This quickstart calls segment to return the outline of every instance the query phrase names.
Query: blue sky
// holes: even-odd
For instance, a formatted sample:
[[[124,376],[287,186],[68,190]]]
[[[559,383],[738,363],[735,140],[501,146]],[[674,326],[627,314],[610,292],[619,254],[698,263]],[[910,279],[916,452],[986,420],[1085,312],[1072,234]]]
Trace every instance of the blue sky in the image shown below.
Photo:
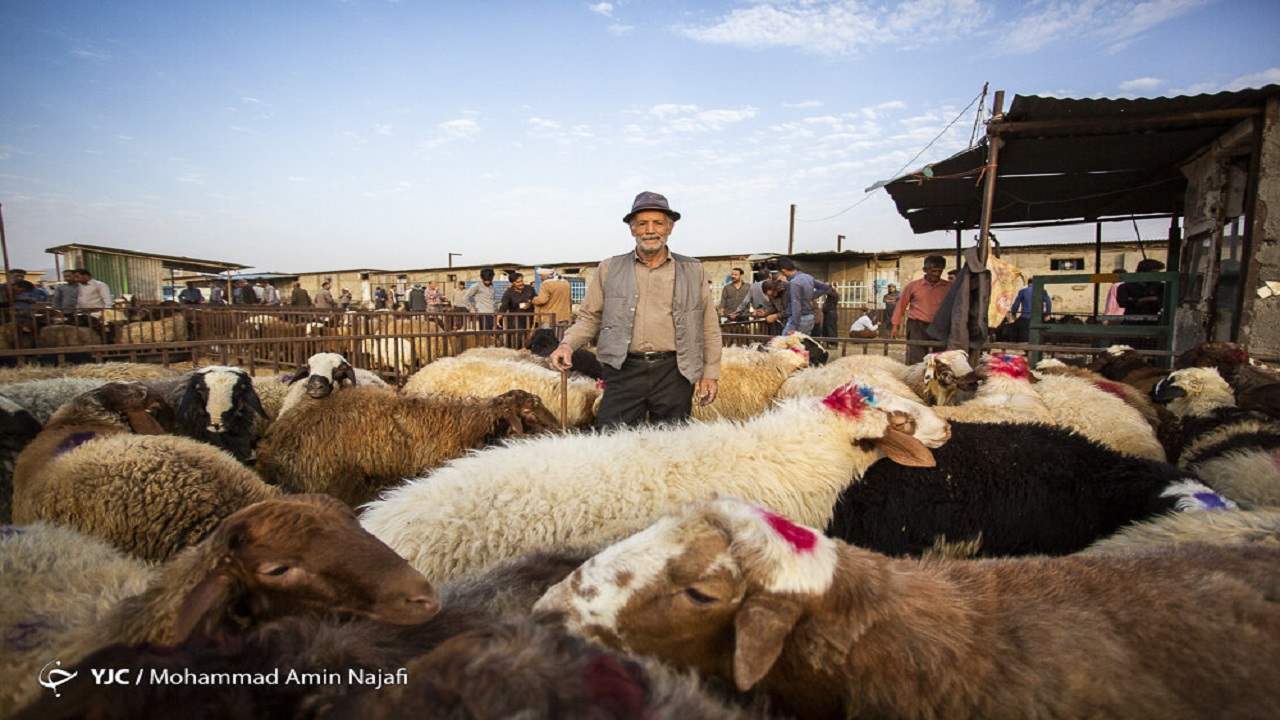
[[[947,245],[947,236],[913,236],[882,191],[846,213],[824,220],[864,198],[863,187],[893,174],[955,118],[987,82],[1010,93],[1103,96],[1195,93],[1280,82],[1280,3],[1196,0],[995,2],[991,0],[688,2],[666,1],[565,2],[81,2],[0,0],[0,195],[14,264],[51,267],[43,247],[81,242],[231,260],[271,270],[439,266],[449,251],[464,253],[458,262],[591,260],[626,249],[631,240],[620,219],[638,190],[662,191],[684,215],[671,246],[690,255],[786,249],[788,203],[798,203],[797,250],[832,249],[837,232],[856,250]],[[941,159],[969,144],[971,111],[914,164]],[[1092,230],[1019,232],[1017,241],[1092,237]]]

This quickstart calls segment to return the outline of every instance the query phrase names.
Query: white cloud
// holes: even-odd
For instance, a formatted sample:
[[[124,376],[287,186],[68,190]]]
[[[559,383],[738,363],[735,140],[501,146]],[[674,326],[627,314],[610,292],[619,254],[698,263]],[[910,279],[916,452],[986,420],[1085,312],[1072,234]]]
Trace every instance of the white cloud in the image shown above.
[[[695,112],[691,110],[680,113],[672,117],[664,117],[661,132],[666,133],[705,132],[722,130],[724,126],[741,122],[755,117],[758,111],[755,107],[748,107],[738,109],[720,109],[700,111]],[[691,108],[695,111],[697,106],[679,106],[683,108]]]
[[[11,157],[12,150],[13,150],[12,146],[6,145],[0,145],[0,160],[5,160]]]
[[[263,104],[263,100],[249,96],[242,96],[240,100],[242,104],[260,105]]]
[[[1121,82],[1118,87],[1121,91],[1135,93],[1150,92],[1155,90],[1164,84],[1164,80],[1152,77],[1141,77]]]
[[[606,28],[609,33],[616,36],[622,36],[627,34],[634,30],[634,26],[618,23],[613,23]]]
[[[375,134],[386,136],[391,136],[393,133],[393,125],[389,124],[374,124],[374,130]]]
[[[530,117],[527,122],[532,129],[539,130],[558,130],[561,126],[560,122],[539,117]]]
[[[606,17],[611,17],[614,9],[613,3],[605,2],[599,2],[599,3],[588,5],[590,11]]]
[[[177,182],[187,184],[203,184],[204,181],[202,172],[188,172],[179,176],[176,180]]]
[[[1120,50],[1150,29],[1204,5],[1207,0],[1061,0],[1029,4],[1031,12],[1009,23],[1001,34],[1000,49],[1007,52],[1020,53],[1032,52],[1064,39],[1094,38],[1112,52]]]
[[[71,55],[81,59],[93,61],[103,61],[110,60],[112,56],[107,53],[99,51],[82,48],[71,50]]]
[[[926,39],[952,37],[977,28],[990,12],[986,4],[980,0],[907,0],[894,6],[874,5],[857,0],[767,0],[731,10],[708,26],[679,28],[680,33],[700,42],[731,45],[751,48],[788,47],[829,55],[849,54],[876,45],[914,46]]]
[[[663,118],[671,116],[691,113],[697,111],[698,106],[690,104],[660,104],[654,106],[649,110],[650,114]]]
[[[1240,76],[1226,83],[1214,82],[1202,82],[1185,87],[1170,89],[1169,95],[1190,95],[1228,91],[1234,91],[1249,88],[1255,88],[1273,84],[1280,84],[1280,67],[1273,67],[1262,71]]]
[[[465,117],[445,121],[438,124],[435,136],[421,143],[421,147],[427,151],[449,143],[474,137],[480,130],[480,124],[471,117]],[[473,111],[463,114],[475,114]]]
[[[824,103],[819,100],[806,100],[801,102],[791,103],[783,103],[782,107],[786,109],[809,109],[822,107]]]

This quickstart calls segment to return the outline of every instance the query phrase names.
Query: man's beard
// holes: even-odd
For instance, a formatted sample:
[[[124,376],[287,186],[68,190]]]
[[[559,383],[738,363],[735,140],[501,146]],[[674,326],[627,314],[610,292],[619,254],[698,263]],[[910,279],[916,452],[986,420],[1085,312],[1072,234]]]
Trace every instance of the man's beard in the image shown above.
[[[651,235],[649,236],[643,236],[638,239],[637,248],[637,252],[641,255],[647,257],[652,257],[662,252],[665,246],[661,244],[655,249],[649,249],[643,246],[643,243],[656,240],[661,243],[662,239],[661,236]]]

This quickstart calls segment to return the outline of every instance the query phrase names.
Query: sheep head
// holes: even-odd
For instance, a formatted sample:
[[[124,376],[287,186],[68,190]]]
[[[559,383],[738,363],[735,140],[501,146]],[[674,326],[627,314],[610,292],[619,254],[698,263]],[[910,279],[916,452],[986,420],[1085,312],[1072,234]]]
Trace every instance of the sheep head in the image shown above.
[[[741,692],[752,688],[772,670],[793,628],[834,584],[839,544],[816,530],[796,524],[772,512],[733,498],[719,498],[687,506],[598,554],[544,594],[534,611],[561,613],[569,630],[622,650],[655,656],[662,661],[732,681]]]
[[[841,418],[846,424],[853,440],[873,446],[889,459],[902,465],[916,467],[933,467],[934,460],[929,448],[941,446],[949,437],[949,424],[922,404],[850,382],[838,388],[820,402],[823,406]]]
[[[1110,380],[1122,381],[1131,373],[1137,370],[1151,367],[1146,359],[1131,347],[1126,345],[1111,345],[1105,352],[1098,355],[1087,367],[1091,370],[1100,374]]]
[[[1176,417],[1199,416],[1206,415],[1221,407],[1234,407],[1236,403],[1233,392],[1216,368],[1206,368],[1197,367],[1176,370],[1159,382],[1154,388],[1153,395],[1155,401],[1165,406]]]
[[[428,621],[439,610],[438,596],[429,581],[392,550],[361,527],[349,506],[325,495],[297,495],[256,503],[229,516],[193,551],[212,558],[214,564],[182,601],[175,620],[173,642],[180,642],[192,634],[213,635],[226,628],[240,628],[270,619],[297,614],[362,616],[394,624],[409,625]]]
[[[352,386],[358,385],[355,370],[341,354],[328,352],[314,354],[309,358],[306,366],[301,367],[289,381],[289,385],[306,378],[306,394],[313,399],[320,399],[326,397],[345,382]]]
[[[189,428],[202,428],[211,433],[222,433],[235,426],[234,417],[245,409],[255,412],[264,417],[268,417],[247,373],[238,367],[224,366],[209,366],[192,372],[185,382],[185,388],[177,408],[177,415]]]
[[[1250,358],[1246,349],[1237,343],[1222,341],[1206,341],[1177,356],[1174,363],[1174,369],[1183,369],[1193,367],[1215,367],[1227,382],[1233,385],[1240,366],[1249,364]]]
[[[829,352],[820,344],[805,334],[796,332],[789,335],[775,337],[768,342],[767,347],[771,349],[787,349],[802,355],[805,359],[806,366],[820,367],[826,364],[829,358]]]
[[[165,434],[174,424],[173,411],[160,393],[139,382],[111,382],[78,396],[63,406],[50,418],[47,427],[86,424],[103,424],[129,428],[133,432],[139,434]]]
[[[559,427],[559,421],[545,406],[537,395],[521,390],[512,390],[493,398],[490,402],[509,434],[514,435],[534,434]]]
[[[961,390],[971,392],[976,389],[977,379],[973,369],[969,364],[967,353],[962,350],[952,350],[944,352],[927,354],[924,359],[924,398],[929,405],[951,405]]]

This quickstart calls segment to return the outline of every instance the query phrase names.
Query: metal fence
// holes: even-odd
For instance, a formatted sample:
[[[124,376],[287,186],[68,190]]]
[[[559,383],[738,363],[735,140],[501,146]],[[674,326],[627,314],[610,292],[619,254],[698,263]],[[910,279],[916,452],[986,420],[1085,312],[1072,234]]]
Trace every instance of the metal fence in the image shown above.
[[[0,328],[0,361],[8,364],[34,362],[62,364],[66,362],[122,360],[168,364],[178,362],[235,364],[253,369],[263,366],[279,370],[296,368],[315,352],[339,352],[357,366],[376,371],[398,383],[434,359],[456,355],[472,347],[524,347],[533,329],[551,321],[550,314],[417,313],[384,311],[334,311],[269,307],[188,308],[174,305],[162,305],[64,315],[48,308],[27,312],[5,311]]]

